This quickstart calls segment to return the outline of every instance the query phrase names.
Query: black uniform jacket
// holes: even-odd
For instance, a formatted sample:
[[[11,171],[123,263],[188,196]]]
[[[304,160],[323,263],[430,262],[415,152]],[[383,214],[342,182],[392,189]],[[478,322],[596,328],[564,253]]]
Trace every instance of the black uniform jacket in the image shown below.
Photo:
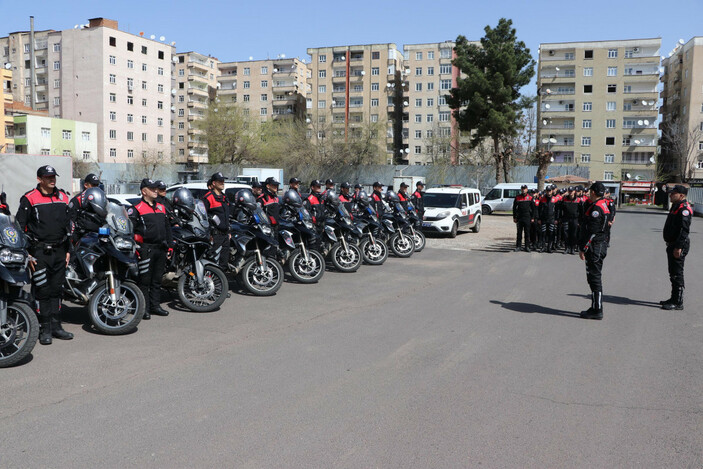
[[[688,238],[691,220],[693,211],[687,199],[673,205],[667,217],[663,231],[663,237],[665,242],[674,246],[675,249],[683,249],[685,243]]]

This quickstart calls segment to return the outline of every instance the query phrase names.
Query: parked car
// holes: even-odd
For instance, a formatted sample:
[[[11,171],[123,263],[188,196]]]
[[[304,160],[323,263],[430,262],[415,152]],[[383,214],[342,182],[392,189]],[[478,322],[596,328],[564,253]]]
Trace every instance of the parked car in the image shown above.
[[[537,189],[537,184],[533,183],[502,183],[493,187],[489,193],[485,196],[481,202],[482,214],[490,214],[495,211],[508,211],[512,210],[514,198],[521,193],[521,187],[523,184],[527,185],[529,189]]]
[[[422,226],[423,231],[447,234],[451,237],[456,237],[458,230],[462,228],[469,228],[475,233],[479,232],[481,223],[481,215],[480,192],[476,188],[457,187],[430,188],[425,192],[424,199],[425,211]]]
[[[141,199],[141,194],[111,194],[107,196],[108,201],[119,204],[123,206],[128,207],[137,204]]]

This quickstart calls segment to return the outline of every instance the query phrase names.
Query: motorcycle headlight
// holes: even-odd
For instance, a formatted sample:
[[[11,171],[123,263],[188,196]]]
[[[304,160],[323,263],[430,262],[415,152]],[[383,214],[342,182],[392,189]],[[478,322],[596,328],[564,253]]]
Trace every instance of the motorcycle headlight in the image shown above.
[[[269,236],[272,234],[272,230],[270,226],[264,225],[259,225],[261,230],[264,235]]]
[[[116,238],[114,239],[115,247],[119,250],[131,250],[134,244],[134,242],[128,239],[124,238]]]
[[[25,253],[17,253],[13,252],[9,249],[5,248],[5,249],[0,250],[0,260],[3,264],[18,263],[23,263],[25,260]]]
[[[313,228],[313,223],[309,221],[305,220],[307,221],[304,221],[304,226],[308,229],[312,230]]]
[[[383,223],[390,232],[395,232],[395,228],[393,226],[392,222],[389,220],[383,220]]]
[[[450,211],[446,210],[447,211],[443,211],[437,214],[437,218],[440,219],[442,219],[447,217],[450,215]]]

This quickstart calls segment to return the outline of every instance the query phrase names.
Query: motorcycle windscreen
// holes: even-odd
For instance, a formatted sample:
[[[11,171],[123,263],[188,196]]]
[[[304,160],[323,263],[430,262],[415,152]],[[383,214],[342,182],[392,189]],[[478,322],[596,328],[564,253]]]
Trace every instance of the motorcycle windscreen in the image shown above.
[[[350,215],[348,211],[345,206],[340,204],[340,205],[338,208],[339,213],[342,217],[351,219]]]
[[[413,203],[408,201],[407,204],[408,211],[414,211],[415,209],[414,205]]]
[[[0,243],[3,247],[7,247],[13,249],[24,249],[27,245],[27,240],[25,236],[13,222],[9,216],[4,214],[0,214]]]
[[[107,225],[108,225],[113,233],[120,235],[131,237],[133,233],[133,228],[132,223],[127,214],[125,207],[116,203],[108,202],[106,220]]]
[[[304,222],[308,221],[312,222],[312,217],[308,210],[306,208],[302,207],[298,209],[298,214],[299,220]]]
[[[269,218],[260,207],[258,207],[253,214],[252,218],[253,218],[256,223],[262,225],[270,225],[271,223],[269,219]]]
[[[196,200],[192,219],[190,223],[196,234],[201,235],[207,234],[209,229],[209,223],[205,206],[202,200]],[[200,229],[200,233],[196,231]]]

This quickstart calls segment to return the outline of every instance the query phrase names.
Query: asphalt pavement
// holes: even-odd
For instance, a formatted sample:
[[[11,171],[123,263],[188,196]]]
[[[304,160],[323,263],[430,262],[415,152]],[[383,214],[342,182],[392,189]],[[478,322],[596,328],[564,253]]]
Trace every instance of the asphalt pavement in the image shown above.
[[[31,361],[0,372],[0,467],[142,468],[146,467],[317,468],[592,467],[703,467],[703,294],[700,289],[703,244],[698,219],[693,220],[692,249],[686,262],[686,310],[665,312],[656,303],[670,294],[662,235],[665,214],[649,211],[619,212],[604,269],[604,321],[588,321],[576,317],[589,303],[584,264],[574,255],[507,252],[513,242],[501,238],[469,251],[428,248],[409,259],[390,258],[383,267],[364,266],[353,275],[328,271],[317,286],[286,283],[275,297],[259,298],[235,293],[217,313],[189,313],[170,303],[171,316],[144,321],[134,335],[103,337],[82,326],[81,310],[69,310],[74,340],[35,348]],[[486,217],[479,236],[490,236],[491,216]]]

